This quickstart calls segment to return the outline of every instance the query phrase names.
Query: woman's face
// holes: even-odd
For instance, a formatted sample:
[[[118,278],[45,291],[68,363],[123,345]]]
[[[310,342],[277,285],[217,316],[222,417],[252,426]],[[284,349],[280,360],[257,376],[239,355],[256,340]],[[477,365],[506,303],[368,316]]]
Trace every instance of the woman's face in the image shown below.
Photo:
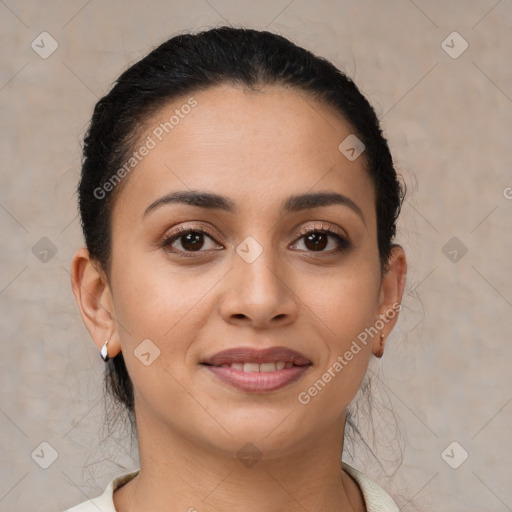
[[[378,337],[357,345],[361,348],[348,362],[344,356],[365,329],[371,327],[386,309],[379,264],[374,187],[364,168],[363,156],[350,160],[337,148],[352,132],[350,126],[327,107],[299,92],[279,87],[267,87],[256,93],[229,86],[219,86],[193,95],[167,105],[145,124],[147,130],[134,150],[145,144],[149,149],[123,184],[112,214],[111,308],[118,325],[109,346],[120,344],[135,392],[137,418],[140,422],[186,438],[201,445],[232,454],[250,441],[268,457],[295,450],[333,429],[342,429],[345,409],[357,392]],[[280,346],[304,355],[309,364],[255,376],[236,367],[222,369],[202,364],[218,352],[236,348],[263,349]],[[170,199],[177,192],[215,195],[224,198],[193,205]],[[348,199],[321,204],[304,197],[320,193],[337,194]],[[309,389],[331,368],[331,379],[315,392]],[[255,379],[268,379],[267,388],[255,385]],[[339,355],[345,362],[341,371],[335,370]],[[333,234],[322,234],[321,229],[331,229]],[[305,230],[317,233],[304,237]]]

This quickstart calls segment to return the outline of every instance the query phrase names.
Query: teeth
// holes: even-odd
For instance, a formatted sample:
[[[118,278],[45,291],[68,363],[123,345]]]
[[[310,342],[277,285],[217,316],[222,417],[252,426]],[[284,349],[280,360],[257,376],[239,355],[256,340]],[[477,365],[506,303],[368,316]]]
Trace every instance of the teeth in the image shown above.
[[[265,363],[261,363],[259,366],[260,373],[261,372],[269,372],[274,371],[276,370],[276,366],[275,362],[269,362]]]
[[[281,370],[286,368],[290,368],[293,366],[293,362],[277,361],[276,362],[256,363],[252,363],[248,362],[244,363],[226,363],[221,365],[221,367],[226,367],[241,371],[248,372],[272,372],[277,370]]]
[[[259,370],[259,364],[257,363],[244,363],[243,370],[245,372],[258,372]]]

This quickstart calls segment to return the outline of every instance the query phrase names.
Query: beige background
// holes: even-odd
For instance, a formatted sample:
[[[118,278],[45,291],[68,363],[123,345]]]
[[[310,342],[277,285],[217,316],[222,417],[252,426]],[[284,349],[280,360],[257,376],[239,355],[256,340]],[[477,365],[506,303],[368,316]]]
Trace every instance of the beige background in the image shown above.
[[[176,32],[228,23],[277,31],[341,66],[352,77],[376,108],[398,166],[409,186],[397,240],[407,249],[410,267],[402,316],[380,364],[381,379],[375,383],[387,392],[406,438],[403,464],[389,479],[373,464],[358,465],[394,495],[402,510],[471,511],[512,511],[512,389],[511,382],[512,342],[512,152],[512,4],[511,0],[445,1],[441,0],[351,1],[268,0],[257,2],[226,0],[153,0],[148,2],[83,0],[39,2],[0,0],[0,121],[1,125],[0,222],[1,235],[0,298],[1,315],[0,511],[58,511],[101,493],[111,477],[137,467],[136,445],[131,447],[124,432],[110,439],[102,430],[102,362],[81,321],[69,283],[70,258],[81,243],[74,193],[79,174],[81,139],[95,103],[125,67]],[[30,46],[45,30],[59,43],[56,51],[44,60]],[[447,54],[441,43],[455,30],[470,46],[456,59]],[[458,444],[446,459],[456,466],[465,450],[470,456],[455,470],[440,455],[455,440]],[[453,54],[464,48],[462,39],[447,39]],[[39,465],[50,460],[53,448],[59,456],[46,470]],[[57,253],[40,254],[50,244],[42,237],[48,237]]]

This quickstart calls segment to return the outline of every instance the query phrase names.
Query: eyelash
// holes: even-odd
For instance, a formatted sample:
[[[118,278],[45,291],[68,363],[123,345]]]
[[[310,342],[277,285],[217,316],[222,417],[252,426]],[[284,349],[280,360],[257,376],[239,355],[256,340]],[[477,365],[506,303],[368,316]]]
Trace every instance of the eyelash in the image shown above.
[[[217,243],[215,239],[215,235],[207,229],[203,227],[186,226],[179,228],[164,238],[161,243],[161,247],[173,253],[179,254],[180,257],[189,258],[197,257],[197,254],[208,251],[184,251],[175,249],[171,250],[167,248],[181,238],[190,233],[204,234],[208,236]],[[324,254],[335,254],[347,251],[353,246],[347,239],[336,231],[330,228],[330,223],[325,228],[323,223],[321,227],[305,228],[300,231],[300,237],[296,239],[295,243],[306,236],[312,233],[321,233],[332,236],[338,242],[338,248],[330,251],[307,251],[305,252]]]

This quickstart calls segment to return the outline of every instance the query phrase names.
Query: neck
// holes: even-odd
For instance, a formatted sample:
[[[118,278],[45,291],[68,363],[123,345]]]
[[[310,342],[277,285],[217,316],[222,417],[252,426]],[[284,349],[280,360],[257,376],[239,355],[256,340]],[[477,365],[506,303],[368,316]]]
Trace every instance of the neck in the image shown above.
[[[358,486],[349,475],[342,470],[341,457],[343,443],[344,417],[323,435],[289,454],[273,457],[263,456],[258,460],[239,459],[220,453],[211,447],[200,446],[187,437],[170,431],[160,423],[152,421],[138,422],[140,471],[137,476],[114,493],[114,504],[118,512],[147,512],[157,510],[199,512],[216,512],[228,510],[242,510],[246,512],[259,512],[264,509],[279,512],[303,512],[307,510],[353,511],[365,512],[364,501]]]

